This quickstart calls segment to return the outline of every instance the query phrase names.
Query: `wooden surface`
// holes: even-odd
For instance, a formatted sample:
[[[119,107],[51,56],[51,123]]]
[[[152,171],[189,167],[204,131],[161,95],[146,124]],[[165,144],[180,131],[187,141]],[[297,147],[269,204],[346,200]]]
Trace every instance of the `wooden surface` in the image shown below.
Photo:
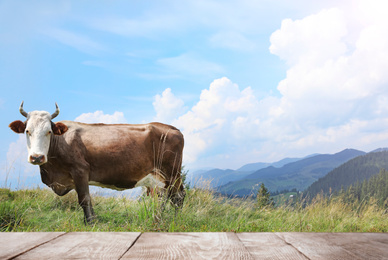
[[[82,232],[68,233],[58,232],[46,233],[40,232],[32,233],[0,233],[0,259],[353,259],[388,259],[388,233],[142,233],[130,232],[112,233]]]

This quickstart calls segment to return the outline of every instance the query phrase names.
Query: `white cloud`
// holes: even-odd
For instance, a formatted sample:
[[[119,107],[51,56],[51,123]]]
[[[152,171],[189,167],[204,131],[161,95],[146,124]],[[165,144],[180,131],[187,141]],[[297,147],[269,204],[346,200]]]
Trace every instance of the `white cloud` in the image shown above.
[[[168,88],[164,91],[163,91],[162,95],[156,95],[153,104],[156,114],[155,121],[159,121],[165,123],[169,123],[178,116],[184,113],[184,101],[178,98],[172,93],[170,88]]]
[[[74,120],[78,122],[89,123],[99,123],[114,124],[125,123],[127,122],[124,116],[123,112],[119,112],[117,111],[112,114],[112,115],[102,113],[104,112],[102,111],[96,111],[93,113],[84,113],[79,116]]]
[[[350,119],[347,123],[322,129],[316,129],[316,131],[312,131],[300,138],[296,139],[291,143],[296,150],[302,150],[311,147],[319,147],[324,150],[332,150],[333,147],[339,149],[340,147],[345,148],[354,148],[369,151],[377,148],[386,146],[388,138],[388,133],[386,130],[388,127],[388,118],[380,118],[378,119],[364,120],[354,119]]]
[[[26,138],[24,134],[20,134],[15,142],[12,142],[9,146],[7,154],[7,166],[6,173],[10,175],[9,178],[16,179],[18,178],[14,175],[19,172],[23,172],[23,176],[32,176],[39,173],[39,168],[28,163],[27,159],[28,155]],[[24,180],[19,180],[22,181]]]
[[[238,86],[226,78],[217,79],[206,89],[202,91],[199,101],[186,113],[171,122],[185,134],[185,163],[204,166],[237,167],[243,162],[255,161],[255,158],[265,158],[269,161],[279,159],[285,156],[301,156],[317,152],[335,152],[347,148],[354,148],[368,151],[388,144],[388,135],[386,131],[388,124],[388,94],[383,85],[375,80],[373,69],[367,73],[360,71],[351,72],[359,66],[351,62],[360,59],[357,55],[357,49],[348,56],[339,56],[336,60],[323,63],[311,64],[307,67],[302,66],[303,60],[289,69],[287,76],[279,85],[279,91],[283,95],[279,98],[271,96],[259,99],[250,87],[240,90]],[[167,93],[172,94],[169,89]],[[381,82],[386,82],[381,78]]]
[[[197,103],[183,115],[179,116],[171,114],[173,124],[182,130],[185,136],[185,163],[198,166],[237,167],[246,162],[254,161],[258,158],[269,161],[279,159],[286,156],[302,156],[317,152],[335,152],[347,148],[354,148],[366,151],[388,145],[388,73],[388,33],[388,10],[386,16],[380,15],[373,17],[370,12],[378,7],[381,2],[368,2],[368,8],[364,10],[361,5],[352,9],[340,8],[323,9],[317,13],[298,20],[285,19],[280,28],[271,35],[270,51],[285,61],[288,66],[286,77],[278,84],[279,96],[257,97],[252,89],[248,87],[242,90],[227,78],[215,79],[208,89],[203,90]]]
[[[241,91],[238,86],[226,78],[222,78],[213,81],[208,89],[203,90],[197,103],[189,111],[172,121],[172,124],[181,129],[185,137],[185,147],[184,154],[185,162],[190,163],[194,162],[204,153],[208,150],[220,146],[224,147],[233,146],[237,146],[241,140],[246,140],[246,137],[254,135],[256,131],[255,126],[259,121],[255,115],[260,106],[256,98],[254,97],[252,89],[249,87]],[[250,121],[253,117],[255,121],[247,128],[239,124],[241,121]],[[172,95],[171,90],[167,89],[163,96]],[[241,133],[242,129],[247,135]],[[179,107],[184,105],[179,102]],[[162,97],[158,96],[155,98],[159,99]],[[156,112],[158,112],[155,105]]]
[[[338,149],[348,147],[368,148],[368,142],[377,145],[378,140],[382,141],[381,136],[386,136],[383,129],[378,126],[377,122],[384,124],[388,118],[383,111],[387,111],[388,107],[387,99],[388,95],[388,75],[384,72],[388,71],[388,37],[384,32],[388,30],[388,16],[385,16],[384,21],[380,18],[378,22],[370,20],[366,23],[354,19],[359,18],[350,16],[345,10],[334,9],[323,10],[318,13],[299,20],[284,20],[280,29],[272,34],[270,51],[285,60],[289,66],[286,78],[279,83],[278,88],[281,94],[280,105],[276,108],[277,114],[272,119],[272,127],[276,128],[281,125],[287,125],[289,129],[281,134],[289,138],[295,149],[306,150],[317,147],[329,149]],[[374,129],[365,130],[367,125],[373,125]],[[358,14],[364,13],[362,9],[358,9]],[[377,2],[368,2],[369,6]]]
[[[388,112],[388,30],[388,15],[385,1],[359,1],[360,5],[345,1],[340,4],[327,4],[299,2],[302,9],[289,14],[298,17],[310,10],[316,10],[301,19],[285,19],[271,37],[270,52],[283,60],[288,65],[286,77],[278,84],[278,96],[257,96],[255,90],[243,85],[241,89],[227,78],[217,79],[202,91],[197,103],[185,111],[183,101],[168,89],[156,96],[153,103],[157,120],[169,122],[183,130],[186,139],[185,160],[198,166],[238,167],[245,162],[280,159],[284,156],[301,156],[314,152],[334,152],[347,147],[351,147],[366,150],[388,145],[386,135]],[[262,4],[244,0],[241,8],[236,8],[237,4],[196,1],[190,3],[189,13],[182,14],[183,5],[171,3],[164,8],[171,10],[163,15],[154,6],[152,11],[146,8],[138,13],[125,15],[121,18],[103,19],[92,27],[124,36],[158,37],[164,45],[165,36],[174,34],[173,40],[195,33],[205,28],[204,34],[198,36],[209,40],[214,47],[235,50],[257,50],[252,35],[262,35],[264,29],[270,28],[263,22],[268,16],[257,14],[259,8]],[[199,55],[199,48],[189,51],[182,49],[183,54],[157,60],[158,67],[166,77],[176,76],[209,77],[213,79],[226,72],[223,66],[212,61],[212,55]],[[104,47],[91,38],[94,34],[84,35],[60,29],[47,33],[62,43],[84,52],[92,50],[101,51]],[[97,111],[81,115],[75,120],[86,122],[122,123],[126,121],[122,112],[109,115]],[[168,53],[172,49],[146,56],[150,59]],[[85,65],[102,66],[100,62],[88,60]],[[42,22],[32,28],[47,28],[47,23]],[[323,5],[326,9],[320,10],[312,6]],[[84,21],[90,25],[89,20],[93,18],[86,17]],[[198,43],[196,39],[191,45]],[[136,48],[131,53],[136,53]],[[289,5],[297,5],[280,2]]]
[[[43,187],[41,180],[40,174],[39,167],[28,163],[27,159],[28,155],[27,148],[26,139],[24,134],[20,134],[15,142],[11,142],[8,148],[6,156],[6,161],[4,164],[4,169],[1,170],[0,174],[0,178],[3,186],[15,189],[22,189],[28,187]]]
[[[334,125],[352,118],[367,118],[373,116],[376,111],[374,107],[388,96],[386,85],[388,81],[387,71],[388,67],[388,37],[384,32],[388,30],[388,17],[386,23],[372,24],[361,27],[353,27],[354,21],[347,21],[343,12],[337,9],[329,9],[296,21],[286,20],[282,22],[281,28],[272,34],[270,51],[279,56],[287,62],[290,66],[287,72],[287,77],[279,83],[278,89],[282,95],[281,105],[278,109],[283,112],[283,117],[294,117],[299,122],[316,124],[317,119],[324,124]],[[358,31],[358,36],[350,44],[347,37]],[[346,48],[347,44],[354,47],[352,49]]]
[[[307,64],[314,63],[323,63],[342,54],[347,51],[347,46],[342,40],[347,33],[346,24],[342,11],[336,8],[321,11],[317,14],[311,15],[300,20],[294,21],[290,19],[283,20],[281,24],[281,28],[273,33],[270,38],[271,44],[270,49],[271,53],[275,54],[292,65],[302,62]]]

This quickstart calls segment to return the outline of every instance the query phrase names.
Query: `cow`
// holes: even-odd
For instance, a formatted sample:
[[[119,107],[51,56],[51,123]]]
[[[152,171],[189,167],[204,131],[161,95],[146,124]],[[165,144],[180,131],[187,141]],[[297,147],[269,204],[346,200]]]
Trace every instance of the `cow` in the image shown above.
[[[45,111],[32,111],[28,113],[24,111],[22,102],[18,111],[26,118],[25,123],[19,120],[12,122],[9,126],[15,133],[26,134],[28,153],[28,162],[40,167],[41,180],[58,195],[62,196],[75,189],[78,196],[78,201],[84,212],[84,223],[92,223],[96,218],[92,205],[89,190],[89,185],[97,186],[119,190],[129,189],[142,186],[151,189],[156,189],[164,194],[177,209],[182,208],[185,195],[181,175],[182,156],[184,144],[184,137],[178,129],[172,126],[156,122],[145,124],[88,124],[71,121],[62,121],[54,123],[52,120],[60,113],[56,102],[56,111],[52,114]]]

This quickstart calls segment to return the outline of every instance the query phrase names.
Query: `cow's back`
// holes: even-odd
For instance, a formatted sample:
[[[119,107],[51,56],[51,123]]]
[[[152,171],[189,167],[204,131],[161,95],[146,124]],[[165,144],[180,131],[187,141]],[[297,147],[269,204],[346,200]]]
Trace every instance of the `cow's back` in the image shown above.
[[[183,136],[179,130],[174,127],[160,123],[154,123],[133,125],[127,124],[87,124],[69,121],[61,121],[69,127],[69,131],[62,136],[64,143],[62,148],[67,147],[68,151],[64,151],[60,154],[75,153],[79,154],[76,160],[80,160],[86,162],[89,168],[89,181],[104,186],[120,189],[131,188],[148,174],[155,171],[156,168],[163,176],[166,179],[180,171],[182,158],[183,142]]]

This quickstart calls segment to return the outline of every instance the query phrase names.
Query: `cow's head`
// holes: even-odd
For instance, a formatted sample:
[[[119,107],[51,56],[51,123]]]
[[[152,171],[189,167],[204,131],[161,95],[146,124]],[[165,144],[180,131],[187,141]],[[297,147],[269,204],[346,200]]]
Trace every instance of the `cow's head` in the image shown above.
[[[54,124],[52,121],[59,113],[59,109],[56,103],[56,111],[52,114],[45,111],[33,111],[28,113],[24,111],[22,102],[19,109],[21,114],[28,119],[24,122],[19,120],[12,122],[9,126],[14,132],[19,133],[26,133],[27,144],[28,152],[28,162],[35,165],[42,165],[48,161],[48,156],[47,156],[49,148],[51,136],[52,134],[57,135],[61,135],[65,133],[68,129],[66,125],[59,122]]]

